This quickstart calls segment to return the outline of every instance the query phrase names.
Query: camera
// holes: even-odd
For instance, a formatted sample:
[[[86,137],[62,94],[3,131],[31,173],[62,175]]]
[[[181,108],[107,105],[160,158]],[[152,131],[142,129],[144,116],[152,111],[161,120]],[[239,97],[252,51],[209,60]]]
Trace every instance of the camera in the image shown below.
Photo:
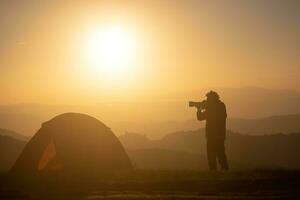
[[[206,105],[206,100],[199,102],[189,101],[189,107],[195,107],[199,109],[205,109]]]

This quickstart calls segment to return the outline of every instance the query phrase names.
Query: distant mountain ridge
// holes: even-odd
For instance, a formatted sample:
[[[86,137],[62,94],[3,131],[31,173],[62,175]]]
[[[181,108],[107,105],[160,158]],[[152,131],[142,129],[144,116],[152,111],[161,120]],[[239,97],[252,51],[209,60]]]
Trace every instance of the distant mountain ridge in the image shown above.
[[[282,133],[284,134],[300,132],[300,113],[298,114],[284,115],[267,117],[265,118],[254,119],[232,118],[227,118],[227,129],[236,132],[243,134],[254,135],[258,135]],[[179,131],[183,131],[196,130],[205,126],[205,122],[200,122],[195,119],[191,120],[183,121],[171,121],[156,123],[149,124],[145,124],[136,128],[134,132],[137,132],[148,135],[150,138],[154,138],[156,139],[161,138],[169,133]]]
[[[289,125],[293,120],[289,121],[284,119],[282,121],[274,119],[263,121],[268,125],[264,125],[258,121],[249,121],[246,119],[254,119],[261,120],[270,116],[277,116],[296,115],[291,117],[293,118],[300,113],[300,92],[291,90],[282,90],[268,89],[256,87],[245,87],[243,88],[211,88],[195,90],[181,91],[163,94],[148,99],[134,99],[130,101],[121,101],[103,102],[87,105],[57,105],[35,104],[28,104],[6,105],[0,106],[0,127],[18,132],[30,136],[40,128],[40,124],[50,118],[59,114],[67,112],[74,112],[85,113],[100,119],[105,122],[119,135],[125,132],[136,132],[149,135],[152,138],[161,138],[163,135],[180,130],[190,130],[197,129],[204,126],[204,123],[200,123],[195,120],[195,108],[188,108],[188,101],[191,100],[199,101],[205,98],[205,93],[212,89],[217,91],[226,105],[229,118],[228,123],[228,127],[233,130],[238,132],[256,134],[283,132],[296,132],[300,131],[295,124]],[[273,123],[272,120],[276,121],[276,125],[272,130],[269,124]],[[256,125],[263,128],[250,129]],[[278,121],[283,122],[280,128]]]
[[[10,170],[13,165],[21,153],[27,142],[8,136],[1,136],[0,134],[0,172]]]
[[[266,117],[266,118],[253,119],[233,118],[227,118],[227,129],[243,134],[256,135],[282,133],[286,134],[287,133],[300,132],[300,113],[298,114],[282,115]],[[123,134],[122,130],[126,130],[130,132],[137,132],[148,135],[151,138],[161,138],[166,134],[178,131],[196,130],[205,126],[205,122],[200,122],[195,119],[190,120],[182,121],[170,121],[153,123],[137,124],[127,123],[123,122],[120,128],[120,124],[111,127],[119,134]],[[28,118],[24,121],[19,117],[12,117],[8,119],[7,118],[1,122],[2,118],[0,114],[0,124],[8,126],[8,124],[10,128],[14,127],[13,123],[18,123],[25,126],[20,130],[29,129],[29,126],[36,126],[35,131],[37,131],[40,126],[39,120],[36,118],[31,122]],[[0,129],[0,135],[6,135],[14,137],[18,139],[24,140],[28,140],[29,136],[24,136],[19,133],[5,129]],[[10,120],[10,122],[6,121]]]
[[[29,137],[27,137],[21,134],[14,131],[0,128],[0,136],[7,136],[23,141],[28,141],[29,139]]]
[[[148,139],[146,135],[142,135],[135,133],[127,133],[118,137],[125,148],[136,169],[162,169],[183,170],[190,169],[195,170],[200,169],[204,170],[207,169],[206,152],[206,143],[204,129],[190,131],[180,131],[168,134],[161,139],[157,140]],[[262,169],[300,169],[300,162],[299,158],[300,146],[300,133],[286,134],[279,134],[255,136],[246,135],[228,131],[226,142],[226,149],[231,168],[233,170]],[[0,171],[8,171],[12,166],[26,144],[26,141],[22,141],[8,136],[0,136]]]
[[[300,114],[294,114],[290,115],[287,115],[273,116],[265,118],[255,119],[237,119],[233,118],[228,120],[227,125],[228,129],[241,133],[243,133],[255,135],[267,134],[282,133],[287,133],[300,132]]]
[[[300,169],[300,162],[299,158],[300,146],[300,133],[288,134],[287,135],[279,134],[256,136],[243,135],[241,134],[228,131],[226,142],[227,154],[233,169],[243,170],[244,169]],[[134,133],[129,133],[119,137],[124,147],[134,152],[139,152],[139,157],[138,158],[143,160],[142,165],[144,162],[148,162],[152,159],[147,158],[151,149],[164,149],[169,151],[175,151],[185,152],[188,154],[180,153],[190,159],[186,158],[186,162],[190,161],[192,166],[203,166],[203,159],[200,159],[201,163],[195,164],[192,158],[197,154],[206,157],[206,143],[204,129],[199,130],[181,132],[181,131],[169,134],[159,140],[151,140],[145,136],[141,136]],[[184,161],[184,158],[177,157],[178,161],[176,162]],[[156,157],[152,157],[154,163],[158,162]],[[148,149],[144,155],[140,155],[146,150],[144,149]],[[176,153],[174,153],[173,158],[174,160],[176,157]],[[176,163],[173,159],[172,163]],[[188,166],[188,164],[180,166]],[[153,163],[148,165],[154,165]]]

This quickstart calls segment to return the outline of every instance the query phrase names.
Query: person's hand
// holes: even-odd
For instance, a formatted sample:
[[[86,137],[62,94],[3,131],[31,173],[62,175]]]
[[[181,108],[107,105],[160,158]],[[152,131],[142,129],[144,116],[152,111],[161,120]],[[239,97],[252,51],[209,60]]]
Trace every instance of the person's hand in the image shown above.
[[[202,111],[202,107],[200,106],[196,106],[197,110],[197,111],[201,112]]]

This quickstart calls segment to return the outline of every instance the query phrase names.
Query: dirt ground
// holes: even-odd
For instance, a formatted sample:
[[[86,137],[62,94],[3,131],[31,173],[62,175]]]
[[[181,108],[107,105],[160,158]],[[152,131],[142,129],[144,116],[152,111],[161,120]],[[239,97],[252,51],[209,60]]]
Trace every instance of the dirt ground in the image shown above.
[[[250,171],[222,172],[186,171],[147,171],[137,170],[129,172],[107,173],[90,175],[60,174],[32,177],[13,177],[8,174],[2,174],[0,181],[0,199],[62,199],[74,200],[79,199],[90,199],[94,200],[101,199],[170,199],[174,200],[179,199],[300,199],[300,171],[268,171],[264,170]]]

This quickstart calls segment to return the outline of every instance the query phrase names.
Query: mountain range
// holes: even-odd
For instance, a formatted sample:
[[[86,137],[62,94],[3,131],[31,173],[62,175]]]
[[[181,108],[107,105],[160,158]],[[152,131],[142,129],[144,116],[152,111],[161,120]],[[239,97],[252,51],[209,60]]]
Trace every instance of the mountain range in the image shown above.
[[[6,136],[1,136],[0,134],[0,171],[8,171],[12,166],[15,162],[22,151],[26,144],[26,141],[20,140],[12,137]]]
[[[0,136],[6,136],[17,139],[21,141],[27,141],[31,138],[29,137],[27,137],[21,134],[11,130],[3,129],[0,128]]]
[[[227,131],[226,147],[228,158],[231,164],[231,168],[240,170],[249,169],[300,169],[300,162],[298,153],[300,150],[300,133],[286,134],[278,134],[255,136],[245,135],[229,131]],[[152,167],[158,165],[155,163],[174,163],[169,165],[170,168],[177,169],[179,165],[175,165],[174,159],[177,158],[177,162],[181,163],[179,168],[184,167],[190,169],[196,166],[203,168],[206,164],[206,145],[204,129],[200,129],[195,131],[177,132],[168,134],[161,139],[157,140],[152,140],[142,135],[134,133],[128,133],[119,137],[125,148],[130,150],[129,154],[136,163],[142,163],[141,166],[145,166],[145,163]],[[170,155],[168,156],[162,157],[161,155]],[[173,152],[171,157],[171,152]]]
[[[181,131],[170,133],[159,139],[150,139],[145,135],[134,133],[126,133],[118,137],[125,148],[134,166],[138,169],[193,170],[203,170],[207,169],[206,152],[206,143],[204,129],[189,131]],[[300,169],[300,162],[298,152],[300,152],[300,133],[284,134],[258,135],[258,136],[248,135],[227,131],[226,149],[230,165],[232,170],[263,169],[290,169],[288,170]],[[20,154],[27,142],[23,140],[18,139],[8,136],[0,136],[0,171],[8,171]]]
[[[39,129],[41,123],[59,114],[67,112],[73,112],[86,113],[99,119],[109,125],[117,135],[123,134],[125,132],[138,132],[147,135],[152,138],[160,138],[166,134],[180,130],[188,130],[197,129],[203,127],[205,123],[200,123],[195,120],[195,108],[188,108],[188,101],[193,100],[198,101],[204,98],[206,92],[212,89],[217,91],[226,105],[229,118],[228,123],[228,128],[241,133],[258,134],[265,134],[281,132],[286,133],[300,131],[297,126],[300,110],[300,92],[291,90],[277,90],[254,87],[246,87],[242,88],[214,88],[184,91],[157,95],[156,97],[140,98],[128,100],[109,101],[86,105],[57,105],[35,104],[26,104],[4,105],[0,106],[0,127],[7,129],[14,130],[24,135],[31,136]]]

